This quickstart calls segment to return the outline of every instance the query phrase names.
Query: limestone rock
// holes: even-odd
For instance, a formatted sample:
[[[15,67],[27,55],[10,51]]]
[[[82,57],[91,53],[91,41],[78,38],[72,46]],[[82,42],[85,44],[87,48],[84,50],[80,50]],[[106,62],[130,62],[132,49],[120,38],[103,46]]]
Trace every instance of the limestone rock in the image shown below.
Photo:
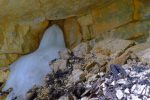
[[[88,100],[90,98],[86,97],[84,97],[80,100]]]
[[[141,61],[144,63],[150,64],[150,48],[147,49],[138,53],[138,55]]]
[[[9,25],[9,24],[3,25],[5,26],[0,26],[0,30],[2,31],[2,36],[4,36],[3,39],[0,40],[1,41],[0,44],[0,66],[7,66],[19,57],[20,55],[28,53],[34,50],[38,47],[40,39],[41,39],[43,32],[48,25],[49,22],[48,21],[44,21],[44,22],[35,23],[29,24],[30,23],[26,24],[17,24],[13,23]]]
[[[19,56],[20,58],[20,54],[6,54],[8,53],[4,54],[6,53],[2,54],[4,53],[0,53],[0,67],[7,66],[11,63],[15,61]]]
[[[117,64],[121,65],[125,64],[125,63],[132,53],[131,51],[127,51],[129,52],[124,52],[123,54],[112,59],[111,60],[108,64],[109,65],[113,64]]]
[[[119,26],[124,24],[127,23],[132,20],[132,17],[134,6],[132,6],[132,2],[133,3],[131,0],[124,0],[120,1],[119,0],[115,1],[111,1],[106,5],[104,6],[103,4],[103,7],[99,7],[95,9],[92,11],[92,15],[94,19],[93,19],[95,23],[93,25],[93,31],[95,35],[95,36],[99,34],[102,34],[100,35],[99,36],[103,37],[102,35],[105,35],[107,38],[106,34],[103,34],[105,32],[111,30],[116,27],[120,27]]]
[[[85,65],[86,70],[88,70],[92,67],[94,67],[96,63],[94,62],[91,62],[87,63],[86,67]]]
[[[0,83],[4,83],[6,80],[8,76],[9,72],[8,68],[6,67],[1,67],[0,70]],[[0,87],[1,87],[1,86],[0,85]]]
[[[1,28],[3,28],[4,32],[2,33],[4,37],[3,45],[1,47],[0,52],[5,53],[15,53],[22,54],[27,53],[34,50],[38,47],[39,42],[44,31],[48,25],[49,22],[48,21],[44,21],[42,22],[29,24],[28,22],[28,24],[24,24],[22,23],[18,24],[12,23],[11,25],[0,27]]]
[[[124,94],[123,93],[121,90],[116,90],[116,95],[119,100],[122,99]]]
[[[141,43],[134,45],[127,49],[123,52],[121,53],[116,53],[115,55],[115,53],[111,55],[111,59],[108,64],[108,65],[112,64],[116,64],[123,65],[126,61],[129,62],[127,61],[132,62],[128,60],[131,60],[127,58],[131,57],[130,58],[135,60],[139,60],[139,59],[143,61],[144,63],[144,59],[146,63],[147,62],[146,59],[142,58],[144,57],[144,53],[146,57],[146,52],[148,57],[148,50],[144,50],[150,48],[149,42],[144,42],[146,43]]]
[[[77,44],[81,43],[82,36],[81,33],[80,29],[80,25],[75,18],[69,18],[65,20],[64,21],[64,34],[66,41],[65,39],[67,47],[72,48],[76,46]]]
[[[100,53],[104,55],[111,56],[109,55],[117,53],[118,57],[120,54],[120,53],[124,52],[124,51],[135,44],[133,41],[126,40],[116,39],[107,39],[102,41],[101,41],[97,43],[94,47],[91,52],[96,53]]]
[[[62,1],[60,0],[42,0],[38,1],[38,0],[23,1],[15,0],[11,1],[7,0],[0,0],[0,41],[0,54],[5,56],[13,54],[20,55],[28,53],[33,51],[37,48],[38,44],[43,32],[47,27],[47,26],[55,23],[60,25],[64,32],[67,47],[72,48],[79,44],[81,42],[89,40],[96,38],[100,39],[111,37],[127,39],[134,40],[141,42],[145,41],[148,35],[149,27],[150,5],[149,7],[150,1],[148,0],[121,0],[123,1],[117,0],[84,0],[80,1],[72,0],[73,1],[67,0]],[[12,58],[7,57],[7,59],[1,60],[0,65],[1,66],[10,64],[12,61],[8,60]],[[106,50],[106,56],[109,51]],[[15,61],[15,56],[14,59]]]
[[[69,100],[69,97],[67,96],[62,96],[57,100]]]
[[[69,49],[64,49],[66,50],[59,51],[59,55],[61,59],[66,59],[66,60],[70,58],[71,52]]]
[[[114,31],[114,36],[118,37],[119,38],[127,39],[131,40],[135,40],[139,42],[145,42],[148,36],[149,27],[150,25],[150,21],[148,20],[144,20],[146,21],[141,21],[130,23],[118,28]]]
[[[146,42],[144,43],[140,43],[136,45],[133,46],[127,50],[127,52],[130,51],[135,52],[133,53],[137,54],[142,51],[146,49],[150,48],[150,44],[149,46],[150,42]]]
[[[84,41],[86,41],[92,38],[93,34],[91,30],[93,22],[93,18],[92,18],[91,14],[87,14],[87,15],[82,16],[78,18],[78,22],[80,23],[82,35]]]
[[[7,67],[1,67],[0,70],[0,91],[1,91],[4,85],[4,83],[5,83],[8,76],[9,72]],[[0,93],[0,100],[6,100],[7,94],[6,92],[6,94]]]
[[[66,67],[67,61],[68,60],[59,59],[61,60],[58,60],[52,63],[51,65],[54,72],[57,72],[59,70],[64,71]]]
[[[101,72],[105,71],[106,66],[105,66],[107,63],[108,56],[100,54],[101,53],[94,53],[96,54],[90,53],[88,54],[87,54],[83,57],[85,57],[84,60],[85,58],[85,63],[84,68],[88,71],[92,73],[96,73],[100,71],[103,71]]]
[[[136,0],[130,1],[132,0],[112,1],[111,0],[102,5],[94,8],[91,12],[85,15],[80,16],[78,19],[79,22],[81,26],[82,36],[83,34],[83,40],[85,40],[93,38],[97,38],[101,39],[110,37],[136,40],[137,41],[142,42],[146,40],[148,34],[147,33],[149,29],[150,7],[148,6],[150,3],[150,1],[146,0],[147,1],[141,0]],[[114,30],[114,33],[111,33],[112,30]]]
[[[84,0],[80,1],[72,0],[73,1],[67,0],[64,1],[60,0],[56,0],[58,1],[52,0],[43,0],[39,1],[37,0],[23,1],[15,0],[11,1],[1,0],[0,3],[1,8],[0,13],[1,19],[14,20],[20,21],[21,20],[34,20],[47,19],[52,20],[57,19],[61,19],[75,15],[82,12],[83,14],[83,11],[87,11],[89,7],[90,8],[99,1],[96,0]]]
[[[145,0],[134,0],[135,9],[134,14],[133,18],[134,16],[134,20],[145,19],[149,18],[150,14],[150,6],[149,8],[150,1],[149,0],[143,1]]]
[[[69,76],[69,83],[76,83],[80,81],[81,81],[81,77],[84,72],[83,71],[79,69],[75,69],[75,71],[74,69],[71,76]]]
[[[73,51],[74,55],[78,57],[82,57],[89,53],[91,49],[88,43],[82,43],[78,45],[73,49]]]

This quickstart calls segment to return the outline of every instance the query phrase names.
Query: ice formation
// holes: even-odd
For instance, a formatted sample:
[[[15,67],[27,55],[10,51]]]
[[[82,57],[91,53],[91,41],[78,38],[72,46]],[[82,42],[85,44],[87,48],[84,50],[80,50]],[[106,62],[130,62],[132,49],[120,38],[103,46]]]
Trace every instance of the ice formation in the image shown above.
[[[39,86],[43,84],[45,75],[52,70],[49,65],[49,62],[54,59],[59,57],[58,52],[59,51],[65,49],[65,45],[63,36],[63,32],[61,30],[57,25],[52,25],[54,26],[49,27],[45,32],[38,49],[34,52],[30,54],[23,56],[15,62],[10,65],[10,74],[8,79],[3,89],[3,91],[5,91],[10,88],[14,88],[13,89],[9,95],[8,95],[6,100],[12,100],[13,97],[16,96],[19,98],[16,100],[25,100],[25,95],[27,91],[35,85]]]

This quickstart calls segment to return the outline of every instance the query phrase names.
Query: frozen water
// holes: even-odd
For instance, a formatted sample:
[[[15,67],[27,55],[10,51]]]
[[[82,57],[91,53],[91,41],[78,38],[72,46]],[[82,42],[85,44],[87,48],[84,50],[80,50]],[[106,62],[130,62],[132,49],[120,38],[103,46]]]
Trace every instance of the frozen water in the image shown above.
[[[30,54],[23,56],[15,62],[14,63],[10,65],[10,74],[5,86],[3,89],[3,91],[5,91],[10,88],[13,88],[12,92],[8,95],[7,100],[12,100],[13,97],[16,96],[18,97],[18,100],[24,100],[26,92],[35,85],[37,85],[39,86],[43,84],[45,75],[52,70],[49,65],[49,63],[50,61],[59,57],[58,52],[59,51],[65,49],[65,44],[63,36],[63,33],[59,27],[55,25],[52,25],[54,26],[48,28],[45,32],[38,49],[34,52]]]

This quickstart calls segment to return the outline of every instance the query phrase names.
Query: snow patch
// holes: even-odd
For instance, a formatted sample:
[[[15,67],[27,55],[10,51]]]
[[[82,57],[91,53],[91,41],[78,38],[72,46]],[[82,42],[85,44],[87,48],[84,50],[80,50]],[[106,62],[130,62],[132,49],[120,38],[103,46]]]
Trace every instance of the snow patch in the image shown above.
[[[63,36],[63,32],[61,30],[57,25],[53,25],[53,26],[48,28],[45,32],[38,49],[34,52],[30,54],[23,56],[15,62],[10,65],[10,74],[8,79],[3,90],[4,91],[8,90],[9,88],[13,88],[12,92],[7,96],[7,100],[12,100],[14,96],[18,96],[17,100],[25,100],[25,96],[26,92],[30,89],[35,85],[39,86],[43,85],[44,81],[45,80],[43,80],[47,73],[48,73],[53,70],[51,68],[49,65],[49,62],[57,58],[59,58],[58,52],[61,50],[65,49],[65,44]]]

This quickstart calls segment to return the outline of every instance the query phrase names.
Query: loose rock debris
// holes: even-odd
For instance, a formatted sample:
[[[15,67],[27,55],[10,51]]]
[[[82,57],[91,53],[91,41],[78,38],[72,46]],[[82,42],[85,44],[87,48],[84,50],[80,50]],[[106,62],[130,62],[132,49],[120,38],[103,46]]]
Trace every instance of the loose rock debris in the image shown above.
[[[94,48],[90,47],[87,46],[91,46],[85,43],[83,43],[75,48],[73,51],[69,50],[65,50],[60,52],[60,59],[57,59],[51,62],[50,63],[50,64],[53,68],[53,73],[49,74],[46,75],[45,79],[45,83],[43,86],[39,87],[35,86],[31,89],[30,89],[26,95],[28,100],[150,100],[150,65],[147,64],[142,62],[141,61],[133,52],[127,53],[126,52],[126,51],[130,46],[134,44],[134,43],[126,40],[127,44],[126,45],[124,39],[123,42],[124,46],[117,51],[117,45],[115,44],[116,48],[113,47],[113,51],[111,46],[111,42],[109,42],[109,46],[106,48],[106,46],[102,47],[98,51],[97,44]],[[95,47],[98,52],[94,52],[93,53]],[[119,40],[120,46],[121,44],[121,40]],[[107,50],[107,54],[105,51],[105,47]],[[117,63],[118,60],[120,62],[121,59],[121,63]],[[112,43],[116,43],[117,42],[112,42]],[[85,50],[80,50],[80,49],[84,49]]]

